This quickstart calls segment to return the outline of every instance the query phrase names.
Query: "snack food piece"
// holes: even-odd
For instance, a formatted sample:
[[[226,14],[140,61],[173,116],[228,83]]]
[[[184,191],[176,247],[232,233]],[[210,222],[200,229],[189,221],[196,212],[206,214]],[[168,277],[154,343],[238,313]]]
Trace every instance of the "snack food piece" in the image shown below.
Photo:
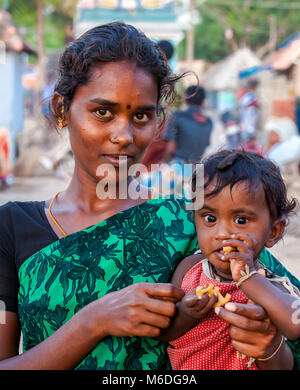
[[[218,301],[213,305],[213,308],[222,306],[224,305],[230,300],[231,296],[228,292],[225,297],[223,297],[219,290],[219,287],[217,287],[213,288],[213,284],[210,284],[208,287],[204,288],[203,288],[200,286],[199,285],[196,289],[196,295],[202,295],[206,293],[210,296],[211,296],[215,293],[216,293],[218,297]]]
[[[223,247],[223,250],[225,254],[227,254],[231,252],[235,251],[235,248],[234,248],[230,246],[227,246]]]

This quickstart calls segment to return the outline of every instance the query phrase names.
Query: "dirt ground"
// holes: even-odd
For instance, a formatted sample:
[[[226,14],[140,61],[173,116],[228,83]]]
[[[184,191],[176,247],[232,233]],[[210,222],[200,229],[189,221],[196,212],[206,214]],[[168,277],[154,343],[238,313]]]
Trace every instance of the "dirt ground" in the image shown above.
[[[11,187],[5,190],[0,191],[0,205],[10,201],[18,201],[45,200],[51,198],[56,192],[64,189],[67,186],[68,182],[54,177],[31,177],[29,178],[17,178],[15,184]],[[295,275],[300,280],[300,210],[297,214],[291,217],[290,222],[286,230],[286,233],[283,239],[272,248],[270,250],[282,263],[285,267]],[[292,186],[296,188],[290,190],[290,196],[294,196],[300,201],[300,186]]]

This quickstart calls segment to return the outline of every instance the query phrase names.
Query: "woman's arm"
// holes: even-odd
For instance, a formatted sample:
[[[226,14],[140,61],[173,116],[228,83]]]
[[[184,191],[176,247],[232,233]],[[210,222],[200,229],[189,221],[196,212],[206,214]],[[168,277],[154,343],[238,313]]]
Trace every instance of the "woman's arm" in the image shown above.
[[[101,338],[101,329],[99,329],[98,338],[93,333],[89,332],[88,321],[84,319],[84,309],[76,314],[66,323],[53,334],[38,345],[23,353],[18,356],[19,334],[15,333],[12,329],[17,327],[18,320],[15,313],[8,313],[8,322],[0,327],[0,370],[39,370],[72,369],[85,357]],[[15,318],[9,318],[13,314]],[[9,338],[5,337],[10,334]]]
[[[109,294],[89,304],[77,313],[49,337],[34,347],[20,355],[12,356],[17,354],[19,333],[14,330],[17,326],[17,314],[8,314],[6,323],[0,326],[0,370],[15,370],[30,369],[35,370],[74,369],[98,343],[102,339],[108,335],[120,337],[129,336],[139,336],[154,337],[158,336],[162,328],[169,327],[170,319],[175,314],[175,302],[182,298],[184,292],[169,284],[139,283]],[[10,335],[8,342],[6,335]]]

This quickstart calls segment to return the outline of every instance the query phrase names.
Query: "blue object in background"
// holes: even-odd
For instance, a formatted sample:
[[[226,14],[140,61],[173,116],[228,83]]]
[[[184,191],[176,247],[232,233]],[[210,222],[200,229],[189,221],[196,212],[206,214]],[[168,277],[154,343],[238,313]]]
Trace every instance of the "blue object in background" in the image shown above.
[[[298,132],[300,135],[300,98],[296,98],[295,113],[295,118],[296,124],[298,128]]]
[[[23,53],[19,53],[10,51],[6,53],[5,63],[0,65],[0,127],[4,127],[8,129],[10,134],[12,148],[11,153],[11,159],[14,160],[16,156],[16,135],[23,129],[24,115],[24,91],[21,80],[24,68],[26,55]]]

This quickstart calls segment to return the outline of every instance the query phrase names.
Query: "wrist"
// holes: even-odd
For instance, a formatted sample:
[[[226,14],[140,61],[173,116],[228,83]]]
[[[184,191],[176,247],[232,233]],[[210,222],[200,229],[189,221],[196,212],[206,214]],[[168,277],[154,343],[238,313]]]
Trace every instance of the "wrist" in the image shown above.
[[[80,316],[80,320],[82,328],[86,334],[93,338],[100,340],[108,336],[109,334],[108,329],[107,322],[105,318],[105,309],[103,308],[100,300],[97,300],[90,303],[78,312],[76,315]]]
[[[285,341],[285,337],[281,335],[278,334],[278,337],[275,338],[276,344],[274,341],[274,344],[271,349],[271,350],[266,353],[261,357],[257,358],[257,360],[262,361],[267,361],[273,358],[277,354],[284,343]]]
[[[240,272],[240,278],[234,281],[237,283],[237,287],[239,287],[251,278],[252,280],[253,275],[256,275],[257,273],[257,272],[254,266],[249,267],[249,266],[250,265],[246,264],[244,272],[242,269]]]
[[[256,363],[259,368],[263,370],[292,370],[294,365],[294,358],[291,350],[286,342],[284,336],[282,339],[282,335],[278,334],[278,335],[275,339],[276,343],[273,344],[268,351],[262,357],[256,359]]]

